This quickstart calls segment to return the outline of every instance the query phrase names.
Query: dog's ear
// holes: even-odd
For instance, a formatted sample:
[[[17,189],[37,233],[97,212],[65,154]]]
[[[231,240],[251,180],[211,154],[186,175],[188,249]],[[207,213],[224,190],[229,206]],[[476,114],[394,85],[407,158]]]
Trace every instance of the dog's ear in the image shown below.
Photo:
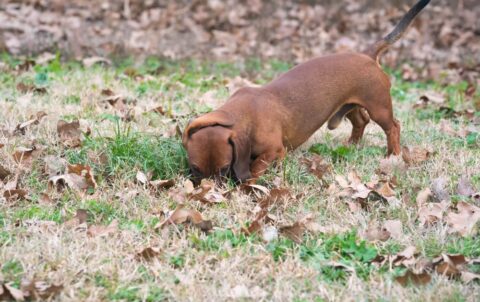
[[[233,132],[229,140],[232,145],[233,149],[233,159],[232,168],[236,178],[238,181],[242,182],[250,178],[251,178],[250,167],[251,153],[251,149],[250,140],[246,137],[239,137]]]
[[[231,115],[225,111],[221,111],[217,110],[206,114],[199,117],[189,122],[183,134],[182,139],[183,144],[185,145],[191,135],[200,129],[207,127],[219,125],[219,126],[230,127],[234,125],[234,121]]]

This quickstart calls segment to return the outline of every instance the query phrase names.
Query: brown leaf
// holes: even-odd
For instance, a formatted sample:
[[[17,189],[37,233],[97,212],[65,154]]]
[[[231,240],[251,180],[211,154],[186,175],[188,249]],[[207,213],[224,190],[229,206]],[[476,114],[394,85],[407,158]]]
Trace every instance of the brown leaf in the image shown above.
[[[403,226],[401,221],[399,220],[386,220],[383,225],[383,228],[389,233],[392,238],[399,240],[403,235]]]
[[[17,84],[16,89],[20,92],[24,94],[31,92],[40,94],[44,94],[48,92],[47,91],[45,87],[38,87],[32,84],[28,84],[21,82]]]
[[[391,235],[390,232],[383,227],[379,227],[376,223],[371,223],[365,232],[364,235],[365,238],[370,241],[385,241],[389,239]]]
[[[303,240],[303,235],[305,231],[305,226],[299,220],[292,225],[285,226],[279,227],[279,232],[284,236],[290,239],[298,244],[301,244]]]
[[[67,227],[76,227],[87,222],[88,217],[88,213],[87,210],[83,209],[77,209],[76,214],[73,218],[65,222],[64,225]]]
[[[383,182],[380,187],[376,190],[379,194],[386,198],[395,196],[397,194],[393,190],[389,182]]]
[[[449,203],[445,201],[443,201],[439,203],[428,203],[419,208],[418,215],[418,217],[421,225],[429,225],[442,220],[444,212],[448,209],[449,205]]]
[[[315,154],[307,158],[305,157],[301,159],[301,161],[307,168],[310,173],[315,175],[318,179],[322,179],[325,174],[331,171],[331,165],[327,163],[325,163],[323,159],[320,155]]]
[[[463,176],[459,179],[457,187],[457,194],[463,196],[467,197],[471,197],[475,192],[475,191],[470,181],[467,177]]]
[[[445,103],[446,98],[445,97],[443,94],[431,91],[427,91],[429,92],[425,92],[421,97],[420,95],[420,100],[425,103],[435,104],[439,105]]]
[[[97,64],[107,65],[111,65],[111,61],[108,59],[103,57],[95,56],[91,56],[93,57],[84,58],[82,61],[83,65],[87,68],[89,68]]]
[[[146,185],[149,181],[149,180],[146,174],[140,171],[137,171],[136,178],[136,179],[139,184]]]
[[[14,152],[13,157],[16,163],[20,164],[26,167],[30,167],[31,166],[34,159],[39,155],[40,151],[34,146],[30,148],[25,148],[21,147],[16,149],[15,154]]]
[[[197,211],[193,209],[177,208],[166,220],[159,224],[154,228],[161,228],[166,225],[173,224],[177,224],[190,223],[205,232],[210,231],[213,227],[211,220],[204,220],[201,214]]]
[[[50,298],[59,294],[63,288],[63,284],[49,284],[45,282],[41,281],[27,280],[22,280],[21,286],[22,292],[23,290],[24,295],[30,299],[41,300],[46,300]]]
[[[101,225],[97,225],[89,226],[87,231],[87,235],[91,237],[95,237],[99,236],[103,237],[104,236],[108,236],[116,232],[118,228],[118,222],[117,220],[113,220],[108,226]]]
[[[150,188],[155,190],[159,191],[163,189],[168,189],[174,186],[175,184],[175,180],[173,179],[169,179],[167,180],[158,180],[150,181],[149,184]]]
[[[31,118],[27,121],[17,125],[14,132],[17,133],[24,135],[26,130],[29,126],[34,124],[37,125],[41,120],[41,119],[47,115],[44,111],[40,111],[33,115],[29,117]]]
[[[452,212],[448,213],[446,220],[448,224],[454,232],[458,232],[463,236],[467,236],[472,234],[476,232],[475,226],[480,219],[480,208],[462,201],[457,203],[458,213]]]
[[[167,113],[163,107],[163,106],[160,105],[150,110],[152,112],[154,112],[160,115],[165,115]]]
[[[0,287],[3,287],[3,292],[4,293],[0,292],[0,299],[12,300],[19,301],[25,301],[24,293],[20,290],[16,288],[9,284],[2,284],[4,285],[0,285]]]
[[[427,202],[432,194],[430,188],[425,188],[424,190],[420,191],[417,195],[416,199],[416,203],[418,208],[422,208]]]
[[[88,189],[95,189],[97,186],[93,173],[90,166],[83,165],[79,164],[75,164],[73,165],[67,165],[67,173],[70,174],[75,174],[83,177]]]
[[[416,165],[421,163],[429,159],[432,154],[430,151],[424,148],[418,147],[409,148],[407,147],[402,147],[402,157],[404,161],[405,161],[407,165]]]
[[[408,270],[404,276],[400,276],[395,278],[395,280],[403,286],[407,286],[408,284],[419,285],[424,285],[428,284],[431,280],[431,276],[426,272],[424,272],[417,274],[409,270]]]
[[[19,199],[24,199],[27,195],[28,194],[26,190],[20,189],[13,189],[11,190],[5,190],[3,195],[6,200],[10,202]]]
[[[141,252],[136,253],[135,257],[138,259],[143,259],[149,261],[153,259],[158,257],[160,254],[160,248],[156,247],[147,247],[140,251]]]
[[[57,124],[57,133],[60,141],[65,147],[70,148],[75,148],[81,146],[81,137],[82,133],[80,129],[80,124],[79,120],[75,120],[69,123],[63,120],[59,120]]]
[[[44,205],[50,204],[54,203],[53,202],[49,195],[46,193],[40,193],[39,199],[38,200],[40,204],[46,204]]]
[[[3,181],[10,175],[11,175],[11,172],[9,171],[0,164],[0,180]]]

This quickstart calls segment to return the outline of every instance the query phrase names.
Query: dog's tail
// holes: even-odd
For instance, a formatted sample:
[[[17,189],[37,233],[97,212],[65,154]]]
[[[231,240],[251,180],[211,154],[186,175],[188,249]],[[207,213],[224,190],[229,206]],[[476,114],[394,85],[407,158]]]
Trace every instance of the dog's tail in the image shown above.
[[[379,55],[385,51],[389,47],[394,43],[400,39],[411,23],[417,15],[431,0],[420,0],[406,13],[395,28],[387,35],[381,40],[372,45],[365,53],[374,59],[378,61]]]

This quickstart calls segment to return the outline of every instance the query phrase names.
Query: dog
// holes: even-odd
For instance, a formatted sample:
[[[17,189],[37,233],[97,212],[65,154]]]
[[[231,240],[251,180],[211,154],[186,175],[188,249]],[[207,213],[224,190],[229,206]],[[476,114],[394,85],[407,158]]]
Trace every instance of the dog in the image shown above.
[[[371,119],[384,130],[387,140],[387,156],[400,154],[400,124],[393,116],[389,77],[382,70],[379,63],[380,56],[384,51],[401,37],[418,13],[428,4],[431,0],[420,0],[404,15],[393,31],[361,53],[349,53],[329,55],[315,58],[296,66],[269,83],[259,88],[248,87],[237,90],[224,105],[216,110],[196,118],[187,125],[182,137],[182,142],[186,150],[192,178],[197,182],[201,179],[210,177],[219,178],[232,176],[238,182],[253,182],[264,173],[271,163],[284,157],[287,151],[296,148],[304,142],[328,120],[328,129],[335,129],[346,116],[353,126],[349,142],[355,144],[362,138],[365,127]]]

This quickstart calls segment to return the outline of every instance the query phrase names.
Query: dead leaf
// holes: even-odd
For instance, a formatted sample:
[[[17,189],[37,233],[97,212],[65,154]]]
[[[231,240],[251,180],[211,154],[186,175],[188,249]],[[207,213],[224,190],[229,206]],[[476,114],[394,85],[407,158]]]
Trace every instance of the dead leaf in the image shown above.
[[[44,173],[50,177],[59,175],[65,172],[65,169],[67,165],[67,161],[65,159],[57,157],[52,155],[49,155],[43,158],[44,164]]]
[[[115,218],[108,226],[101,225],[97,225],[89,226],[87,231],[87,235],[91,237],[96,237],[100,236],[101,237],[108,236],[116,232],[118,228],[118,222]]]
[[[418,147],[409,148],[407,147],[402,147],[402,157],[406,164],[409,165],[416,165],[421,163],[427,160],[431,157],[432,153],[428,150],[424,148]]]
[[[17,125],[14,132],[17,133],[24,135],[27,128],[32,125],[34,124],[37,125],[41,120],[41,119],[47,115],[44,111],[40,111],[33,115],[29,117],[31,118],[27,121]]]
[[[150,181],[149,184],[150,188],[154,190],[159,191],[163,189],[167,189],[173,187],[175,184],[175,180],[173,179],[169,179],[167,180],[158,180]]]
[[[49,284],[43,281],[26,280],[22,280],[21,288],[25,296],[30,299],[41,300],[46,300],[59,294],[64,287],[62,284],[53,283],[55,284]]]
[[[3,287],[3,293],[0,292],[0,298],[10,300],[21,301],[25,301],[24,292],[14,287],[9,283],[1,285],[0,286],[1,287]]]
[[[472,234],[476,232],[475,226],[480,219],[480,208],[468,203],[460,201],[457,204],[458,213],[452,212],[448,213],[446,220],[448,224],[454,232],[458,232],[463,236],[467,236]]]
[[[431,188],[432,194],[435,199],[440,202],[441,201],[449,201],[450,199],[450,195],[447,190],[447,188],[448,180],[444,177],[438,177],[432,181]]]
[[[46,193],[40,193],[39,199],[38,200],[40,204],[52,204],[53,202],[49,195]]]
[[[142,171],[137,171],[136,178],[136,179],[139,184],[146,185],[149,181],[149,180],[145,173],[141,172]]]
[[[444,212],[448,209],[449,205],[448,201],[443,201],[439,203],[428,203],[419,208],[418,214],[418,218],[420,222],[421,225],[428,225],[432,224],[436,222],[442,221]]]
[[[396,172],[404,172],[406,169],[405,163],[400,156],[390,156],[380,160],[379,166],[377,170],[378,175],[379,174],[386,175],[392,175]]]
[[[83,209],[77,209],[76,214],[73,218],[65,222],[64,225],[67,227],[76,227],[87,222],[88,217],[88,213],[87,210]]]
[[[473,281],[474,280],[480,280],[480,274],[477,274],[465,271],[462,271],[461,274],[461,280],[465,283],[469,283]]]
[[[27,191],[22,189],[13,189],[11,190],[5,190],[3,195],[6,200],[10,202],[11,202],[18,199],[24,199],[27,195]]]
[[[9,171],[0,164],[0,180],[3,181],[9,176],[11,175],[11,172]]]
[[[24,82],[21,82],[16,85],[16,89],[20,92],[24,94],[31,92],[40,94],[44,94],[48,92],[47,91],[45,87],[37,87],[36,85],[23,83]]]
[[[156,247],[147,247],[143,249],[140,252],[136,253],[135,257],[138,259],[143,259],[149,261],[150,261],[155,258],[156,258],[161,254],[160,252],[160,248]]]
[[[23,165],[25,167],[30,167],[32,164],[34,159],[40,154],[40,150],[39,150],[34,146],[30,148],[18,147],[13,155],[13,157],[16,163]]]
[[[463,196],[467,197],[471,197],[475,192],[475,191],[470,181],[467,177],[463,176],[459,179],[457,187],[457,194]]]
[[[314,175],[319,179],[322,179],[325,174],[331,171],[331,165],[325,162],[324,161],[322,157],[319,155],[315,154],[307,158],[305,157],[301,159],[301,163],[303,163],[307,168],[310,173]]]
[[[271,226],[265,226],[262,230],[262,239],[266,242],[270,242],[277,239],[278,237],[278,231],[276,227],[269,225]]]
[[[427,92],[425,92],[421,97],[420,95],[420,100],[425,103],[435,104],[439,105],[445,103],[446,98],[445,97],[443,94],[437,92],[429,91]]]
[[[415,259],[416,247],[414,246],[409,246],[404,249],[404,250],[400,252],[396,255],[390,260],[392,264],[396,266],[400,266],[402,265],[406,267],[409,267],[410,265],[415,263]]]
[[[377,223],[373,222],[368,227],[364,234],[364,236],[367,240],[372,241],[385,241],[389,239],[391,235],[390,232],[383,227],[379,227]]]
[[[416,199],[416,203],[418,208],[422,208],[427,202],[432,194],[430,188],[425,188],[424,190],[420,191],[417,195]]]
[[[80,124],[79,120],[75,120],[69,123],[63,120],[59,120],[57,124],[57,133],[60,141],[65,147],[70,148],[75,148],[81,146],[81,137],[82,133],[80,129]]]
[[[408,284],[417,285],[424,285],[428,284],[431,280],[431,276],[427,272],[423,272],[418,274],[408,270],[404,276],[400,276],[395,278],[395,280],[403,286],[407,286]]]
[[[298,244],[301,244],[303,240],[303,235],[305,231],[305,227],[302,222],[298,221],[291,225],[290,225],[279,227],[279,232],[284,236],[290,239]]]
[[[197,211],[193,209],[177,208],[167,219],[157,225],[155,228],[161,228],[166,225],[173,224],[177,224],[190,223],[205,232],[210,231],[213,227],[211,220],[204,220],[201,214]]]
[[[82,60],[82,64],[87,68],[89,68],[97,64],[107,65],[111,65],[112,64],[110,60],[106,58],[97,56],[93,56],[91,57],[85,58]]]
[[[67,174],[56,176],[50,177],[48,181],[49,189],[57,188],[57,190],[61,190],[66,186],[72,189],[83,193],[87,191],[96,189],[97,186],[91,167],[79,164],[74,165],[67,165]]]
[[[403,226],[401,221],[399,220],[386,220],[383,224],[383,228],[389,233],[391,237],[397,240],[399,240],[402,238],[403,234]]]
[[[389,182],[383,182],[378,189],[375,190],[381,195],[386,198],[395,196],[397,194],[393,190]]]

